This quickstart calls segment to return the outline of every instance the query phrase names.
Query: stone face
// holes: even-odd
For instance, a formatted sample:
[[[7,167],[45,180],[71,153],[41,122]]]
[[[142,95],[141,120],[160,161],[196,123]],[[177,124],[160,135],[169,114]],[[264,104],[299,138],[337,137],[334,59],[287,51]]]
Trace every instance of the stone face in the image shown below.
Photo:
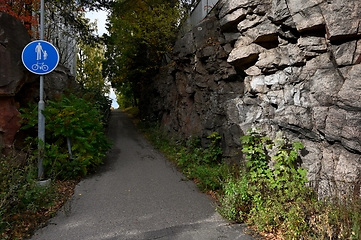
[[[290,12],[287,5],[286,0],[273,0],[272,2],[272,6],[271,11],[269,15],[269,18],[274,22],[280,23],[284,20],[290,17]]]
[[[19,124],[20,116],[17,104],[14,99],[15,95],[24,83],[34,78],[34,76],[26,71],[21,61],[21,56],[22,50],[30,40],[30,37],[21,22],[7,14],[0,11],[0,90],[0,150],[4,147],[11,147],[13,143],[16,134],[19,130],[21,125]]]
[[[327,36],[330,40],[347,39],[347,36],[360,35],[361,33],[360,25],[361,21],[361,13],[360,11],[361,5],[360,1],[350,1],[337,0],[333,1],[325,1],[320,5],[322,10],[323,15],[325,20],[327,32]]]
[[[212,18],[206,19],[190,33],[186,43],[183,39],[177,41],[174,60],[181,56],[186,60],[176,66],[167,84],[161,79],[156,85],[161,97],[154,100],[154,106],[162,106],[167,118],[167,126],[172,126],[174,130],[186,135],[191,133],[204,138],[213,131],[217,131],[224,137],[222,144],[224,156],[237,160],[242,161],[239,150],[239,137],[252,127],[257,128],[263,133],[273,138],[280,129],[292,141],[300,141],[307,147],[301,152],[302,164],[307,170],[310,183],[318,189],[321,196],[332,192],[331,185],[343,186],[341,182],[353,182],[361,172],[361,98],[361,2],[357,0],[273,0],[265,1],[243,0],[221,0],[214,15],[219,20]],[[203,30],[208,21],[219,21],[212,26],[221,26],[221,31]],[[209,43],[209,39],[225,39],[217,42]],[[335,179],[336,183],[330,183],[329,179]]]
[[[316,100],[313,104],[317,106],[325,106],[334,105],[338,91],[342,88],[343,80],[339,73],[336,69],[318,69],[310,79],[310,93],[312,97]]]
[[[333,53],[337,64],[339,66],[345,66],[352,65],[353,63],[355,52],[357,41],[355,40],[356,41],[352,41],[337,45],[332,46]]]
[[[22,84],[29,79],[34,77],[34,75],[27,72],[21,61],[21,54],[23,49],[30,41],[30,37],[23,25],[20,21],[7,14],[3,12],[0,12],[0,67],[0,96],[14,96],[17,91]]]
[[[299,12],[295,12],[292,16],[293,20],[295,23],[297,30],[301,32],[304,31],[318,29],[322,29],[325,23],[325,21],[320,8],[318,6],[314,6],[312,7],[300,10]]]
[[[238,25],[238,29],[245,30],[243,29],[249,28],[244,34],[252,38],[255,43],[266,42],[273,42],[278,40],[277,34],[278,32],[278,27],[271,22],[269,19],[262,21],[261,18],[255,17],[254,22],[249,26],[241,26],[240,27],[241,23]],[[253,23],[254,24],[256,25],[252,27]]]
[[[361,77],[360,79],[361,73],[361,64],[356,65],[342,68],[340,68],[340,71],[345,80],[342,86],[342,87],[338,93],[339,105],[346,107],[344,108],[354,109],[360,111],[361,109],[361,101],[360,103],[361,97]]]
[[[1,135],[0,142],[0,150],[2,146],[3,147],[11,147],[12,144],[16,134],[20,128],[21,127],[20,120],[20,114],[16,107],[15,108],[15,103],[12,97],[0,97],[0,137]]]
[[[179,41],[178,40],[174,48],[174,54],[176,54],[181,58],[187,57],[188,56],[194,53],[195,49],[193,42],[193,32],[189,31],[191,32],[186,33]]]
[[[233,1],[225,0],[221,0],[220,5],[222,6],[220,11],[219,15],[221,18],[228,14],[229,14],[240,8],[245,8],[245,9],[252,6],[256,6],[260,4],[262,2],[268,2],[268,0],[262,1],[264,0],[251,0],[253,1],[245,0],[231,0]]]
[[[233,50],[230,54],[227,60],[230,64],[241,66],[252,62],[258,59],[259,54],[264,51],[264,48],[256,44],[251,44],[251,45],[239,47],[234,49]]]
[[[228,14],[221,18],[220,22],[220,26],[223,28],[228,28],[228,27],[238,23],[239,22],[247,16],[248,10],[243,8],[240,8],[235,11]]]
[[[297,44],[298,46],[305,56],[305,58],[310,58],[318,56],[321,53],[325,53],[327,50],[327,43],[325,38],[323,37],[306,36],[304,37],[300,37],[298,40]]]

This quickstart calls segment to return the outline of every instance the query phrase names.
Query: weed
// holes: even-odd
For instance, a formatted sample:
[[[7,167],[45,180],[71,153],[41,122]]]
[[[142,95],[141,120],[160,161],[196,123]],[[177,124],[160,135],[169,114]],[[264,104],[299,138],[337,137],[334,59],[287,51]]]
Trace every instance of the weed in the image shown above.
[[[206,148],[201,148],[200,138],[190,138],[184,142],[174,138],[170,139],[168,134],[162,134],[158,127],[147,131],[152,133],[150,139],[168,158],[172,159],[188,178],[193,179],[203,191],[214,190],[218,192],[219,205],[217,209],[226,219],[238,222],[247,222],[260,232],[270,233],[279,236],[283,239],[308,239],[312,240],[327,239],[342,239],[357,240],[361,239],[361,199],[358,191],[352,195],[343,195],[343,199],[336,197],[319,201],[316,193],[307,185],[306,170],[299,167],[298,153],[303,147],[301,143],[297,142],[290,143],[279,134],[276,139],[272,140],[256,132],[252,132],[241,138],[242,148],[247,160],[245,166],[229,166],[222,163],[219,159],[221,151],[218,147],[219,135],[215,134],[211,137],[211,144]],[[353,189],[360,189],[359,184]]]
[[[0,158],[0,239],[13,239],[22,238],[23,234],[29,233],[34,226],[34,221],[28,224],[23,223],[23,216],[29,216],[34,215],[38,212],[51,207],[54,203],[54,199],[58,198],[54,184],[49,187],[42,187],[37,184],[37,167],[33,156],[29,155],[26,161],[21,166],[16,162],[14,156],[11,156]],[[23,224],[20,229],[16,226]]]
[[[110,147],[110,144],[105,136],[104,129],[104,125],[98,109],[94,108],[92,103],[84,99],[71,94],[67,96],[63,96],[57,101],[48,101],[48,105],[43,112],[46,123],[46,136],[45,155],[43,163],[46,175],[64,179],[73,178],[86,175],[88,171],[101,164],[106,154]],[[23,110],[23,129],[36,128],[37,110],[36,106]],[[68,150],[68,139],[71,143],[71,151],[73,156],[71,156]]]
[[[169,137],[169,133],[163,131],[157,126],[152,126],[142,123],[137,125],[140,126],[148,140],[159,150],[164,153],[166,157],[176,164],[187,178],[194,180],[202,191],[215,191],[221,188],[222,182],[229,176],[229,167],[220,161],[222,154],[222,150],[219,145],[221,138],[218,133],[215,132],[208,136],[210,143],[208,147],[204,148],[202,147],[200,138],[195,137],[191,137],[184,141],[179,140],[176,136]]]
[[[267,137],[261,135],[255,132],[251,132],[241,138],[242,150],[245,154],[246,160],[246,169],[240,169],[240,176],[237,180],[232,178],[225,182],[223,188],[223,196],[220,201],[221,205],[219,208],[221,213],[229,219],[239,221],[246,221],[250,224],[254,225],[260,231],[274,233],[277,231],[282,230],[284,236],[289,239],[296,239],[302,235],[307,226],[305,214],[302,210],[304,206],[303,198],[311,196],[310,191],[305,184],[307,181],[305,170],[297,166],[298,155],[298,151],[303,148],[302,144],[297,142],[291,144],[280,136],[272,141]]]

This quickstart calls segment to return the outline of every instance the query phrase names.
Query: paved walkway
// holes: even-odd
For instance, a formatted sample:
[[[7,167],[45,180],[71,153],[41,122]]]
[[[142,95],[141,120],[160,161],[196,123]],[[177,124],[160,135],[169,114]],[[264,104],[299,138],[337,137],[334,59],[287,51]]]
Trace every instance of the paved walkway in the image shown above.
[[[184,181],[184,177],[141,136],[133,126],[129,118],[120,111],[116,110],[111,113],[108,136],[113,140],[114,145],[105,162],[98,172],[80,182],[77,186],[73,197],[53,219],[49,222],[48,226],[38,230],[31,239],[36,240],[134,240],[138,239],[147,240],[151,239],[172,240],[211,240],[219,239],[242,240],[252,240],[253,238],[243,233],[244,225],[231,224],[223,220],[215,210],[215,205],[207,195],[199,192],[192,181]]]

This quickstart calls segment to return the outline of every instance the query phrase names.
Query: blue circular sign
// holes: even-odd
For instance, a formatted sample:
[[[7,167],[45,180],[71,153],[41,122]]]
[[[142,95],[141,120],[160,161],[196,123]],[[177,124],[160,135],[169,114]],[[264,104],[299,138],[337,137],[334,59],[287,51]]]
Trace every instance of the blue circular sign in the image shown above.
[[[25,67],[31,72],[39,75],[43,75],[51,72],[57,67],[59,60],[59,54],[57,49],[50,43],[46,41],[41,40],[37,40],[31,42],[24,47],[22,54],[22,61]]]

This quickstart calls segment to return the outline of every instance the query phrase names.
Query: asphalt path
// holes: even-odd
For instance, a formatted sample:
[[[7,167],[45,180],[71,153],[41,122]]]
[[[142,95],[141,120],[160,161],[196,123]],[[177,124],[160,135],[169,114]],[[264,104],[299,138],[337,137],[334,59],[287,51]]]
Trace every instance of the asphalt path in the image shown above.
[[[215,239],[252,240],[252,236],[244,234],[245,226],[225,221],[215,210],[215,203],[205,194],[200,192],[192,181],[185,180],[183,175],[145,140],[138,132],[127,115],[118,110],[113,110],[110,117],[108,135],[114,143],[113,147],[99,171],[83,180],[76,186],[74,195],[45,227],[36,231],[31,240],[38,240],[140,240],[158,239],[165,240],[211,240]]]

